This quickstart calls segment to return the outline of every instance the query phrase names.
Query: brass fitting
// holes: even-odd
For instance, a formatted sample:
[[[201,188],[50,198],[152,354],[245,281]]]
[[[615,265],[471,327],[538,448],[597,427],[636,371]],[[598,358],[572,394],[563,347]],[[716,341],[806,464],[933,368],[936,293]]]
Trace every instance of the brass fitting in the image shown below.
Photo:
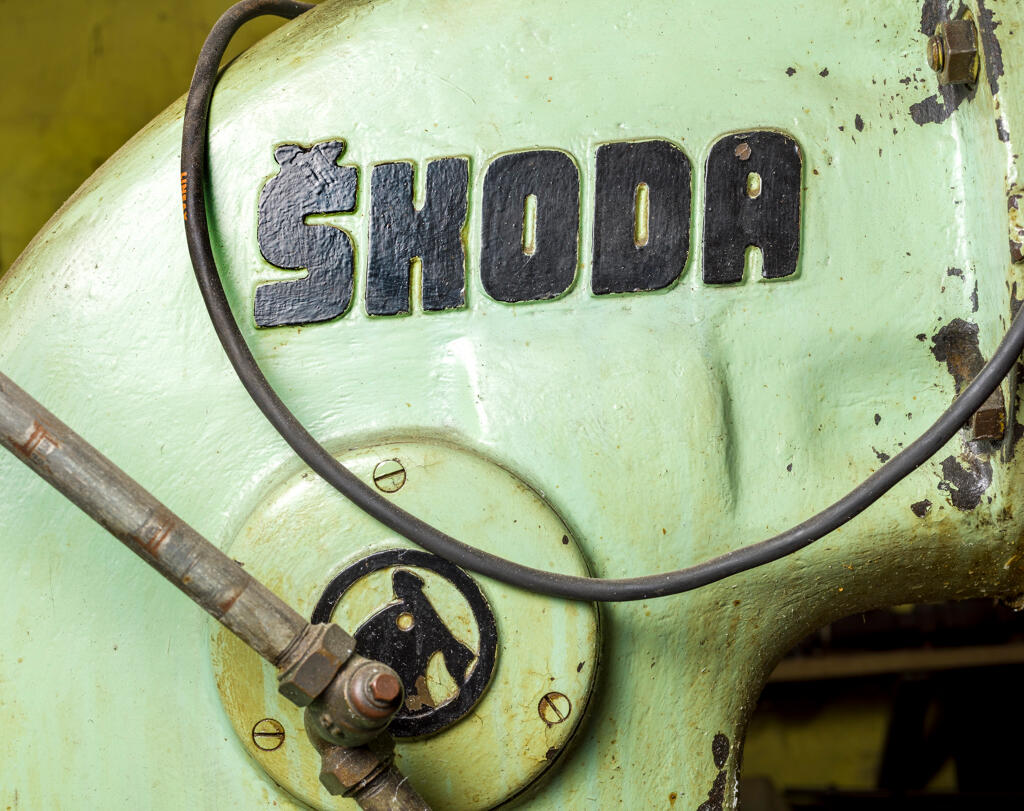
[[[331,795],[353,799],[366,811],[430,811],[429,807],[393,764],[393,741],[382,735],[366,745],[354,748],[339,747],[327,742],[311,723],[311,713],[307,711],[305,720],[307,734],[321,757],[320,782]]]
[[[358,746],[370,740],[382,732],[402,705],[404,694],[402,683],[398,676],[390,667],[354,653],[354,639],[335,624],[308,625],[286,651],[279,666],[279,692],[299,707],[306,708],[307,726],[314,730],[317,737],[334,746]]]
[[[404,697],[401,681],[390,667],[354,654],[332,682],[306,709],[307,727],[313,729],[317,736],[334,745],[352,746],[372,739],[383,730],[400,707]]]

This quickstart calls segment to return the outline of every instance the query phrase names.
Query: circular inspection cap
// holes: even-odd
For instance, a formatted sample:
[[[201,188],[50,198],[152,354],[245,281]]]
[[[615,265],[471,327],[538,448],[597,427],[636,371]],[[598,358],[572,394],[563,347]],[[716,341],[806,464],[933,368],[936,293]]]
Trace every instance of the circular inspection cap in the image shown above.
[[[226,552],[313,622],[333,621],[354,635],[359,653],[385,662],[399,672],[406,698],[391,727],[398,765],[432,807],[451,809],[489,809],[530,788],[563,755],[586,710],[595,677],[599,645],[597,607],[538,596],[469,573],[432,554],[416,548],[358,510],[309,471],[301,471],[270,493],[247,518]],[[486,550],[538,568],[578,575],[590,573],[569,529],[542,497],[510,472],[475,453],[447,445],[407,441],[362,449],[339,456],[348,468],[409,511]],[[275,782],[305,804],[322,809],[356,808],[352,801],[331,796],[319,785],[319,757],[305,737],[301,712],[276,692],[276,672],[229,632],[211,624],[211,657],[224,709],[240,741]],[[268,750],[265,735],[253,732],[258,724],[277,730],[267,719],[281,726],[284,735]]]

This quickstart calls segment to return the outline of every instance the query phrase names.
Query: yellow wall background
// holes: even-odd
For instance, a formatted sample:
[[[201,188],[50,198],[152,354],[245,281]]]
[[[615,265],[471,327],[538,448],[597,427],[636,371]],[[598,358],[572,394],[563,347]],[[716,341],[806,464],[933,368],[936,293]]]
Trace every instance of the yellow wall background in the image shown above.
[[[34,235],[76,188],[130,137],[187,89],[198,52],[209,29],[232,0],[104,0],[90,3],[79,0],[39,0],[33,4],[17,0],[0,0],[0,156],[0,274],[6,271]],[[256,20],[241,31],[228,54],[229,58],[279,25],[275,19]]]

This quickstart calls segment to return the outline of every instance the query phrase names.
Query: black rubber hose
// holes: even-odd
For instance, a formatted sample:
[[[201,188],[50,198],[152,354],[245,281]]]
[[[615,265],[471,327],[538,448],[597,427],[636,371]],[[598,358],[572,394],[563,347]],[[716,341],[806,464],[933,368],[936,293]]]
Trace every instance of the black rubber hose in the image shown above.
[[[351,473],[316,441],[278,397],[262,373],[234,319],[220,279],[210,243],[204,194],[207,132],[209,105],[223,53],[234,32],[247,20],[266,14],[292,18],[312,7],[308,4],[281,0],[244,0],[227,11],[218,21],[202,48],[186,105],[182,150],[182,172],[185,183],[185,230],[196,277],[216,331],[230,361],[250,396],[283,438],[310,467],[363,511],[414,543],[466,569],[524,589],[548,595],[583,601],[626,601],[647,599],[685,592],[777,560],[798,551],[850,521],[938,451],[962,427],[1009,372],[1024,347],[1024,319],[1018,314],[990,360],[954,402],[922,435],[841,499],[802,523],[778,535],[684,569],[636,578],[603,579],[568,576],[534,569],[494,556],[454,539],[391,503]]]

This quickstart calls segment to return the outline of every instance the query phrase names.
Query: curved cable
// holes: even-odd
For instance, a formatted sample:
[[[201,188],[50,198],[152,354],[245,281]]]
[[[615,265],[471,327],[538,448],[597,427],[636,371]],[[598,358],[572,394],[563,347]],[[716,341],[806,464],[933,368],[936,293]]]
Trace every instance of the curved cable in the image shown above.
[[[603,579],[563,575],[520,565],[460,542],[400,508],[370,488],[341,464],[307,431],[277,395],[264,376],[239,329],[225,295],[211,247],[204,194],[209,106],[223,53],[233,34],[248,20],[267,14],[291,19],[314,6],[291,0],[243,0],[229,9],[216,23],[201,51],[186,103],[182,148],[182,172],[186,237],[196,277],[219,340],[244,387],[268,420],[305,463],[359,508],[412,542],[464,568],[517,587],[552,596],[585,601],[627,601],[649,599],[688,591],[766,564],[796,552],[850,521],[938,451],[965,423],[1006,376],[1024,348],[1024,319],[1019,312],[990,360],[940,417],[917,439],[843,497],[809,519],[777,535],[681,570],[633,578]]]

